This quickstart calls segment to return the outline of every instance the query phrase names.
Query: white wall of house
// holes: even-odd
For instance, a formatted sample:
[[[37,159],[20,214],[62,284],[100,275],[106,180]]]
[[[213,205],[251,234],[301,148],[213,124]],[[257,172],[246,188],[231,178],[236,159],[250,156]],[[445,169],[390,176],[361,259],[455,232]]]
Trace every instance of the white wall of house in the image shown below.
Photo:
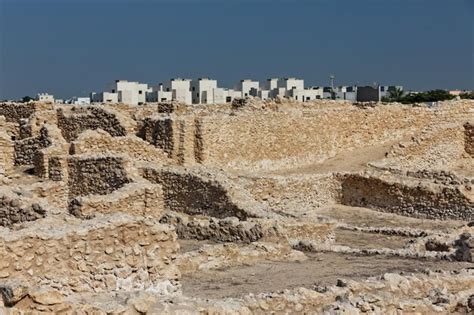
[[[191,81],[192,80],[186,79],[177,78],[170,80],[167,86],[167,92],[168,90],[172,92],[172,99],[186,104],[192,104]]]
[[[270,91],[275,89],[278,88],[278,83],[279,79],[277,78],[268,78],[263,87],[265,88],[263,89]]]
[[[241,96],[240,97],[244,98],[250,96],[257,96],[257,92],[259,89],[259,83],[258,81],[246,80],[242,80],[238,83],[237,88],[237,90],[241,92]],[[252,92],[252,89],[254,89],[254,92]]]
[[[214,97],[214,91],[217,87],[217,81],[206,78],[199,78],[198,80],[194,80],[191,82],[192,102],[194,104],[215,104]]]
[[[72,98],[73,104],[80,105],[85,105],[90,104],[90,98],[88,97],[74,97]]]
[[[311,88],[309,89],[294,89],[290,90],[290,97],[294,98],[296,100],[301,102],[305,102],[314,100],[322,98],[323,94],[323,90],[318,88]]]
[[[286,78],[278,80],[278,87],[280,88],[284,88],[288,91],[295,89],[303,90],[304,88],[304,80],[300,79],[292,78]]]
[[[146,102],[146,93],[151,91],[147,84],[136,82],[132,82],[124,80],[117,80],[109,87],[109,92],[118,94],[118,102],[134,105],[138,105],[142,104]]]
[[[38,93],[37,96],[36,100],[42,102],[49,102],[54,103],[54,96],[47,93]]]
[[[118,103],[118,93],[104,92],[100,92],[102,93],[91,93],[91,97],[90,97],[92,102],[103,103]]]

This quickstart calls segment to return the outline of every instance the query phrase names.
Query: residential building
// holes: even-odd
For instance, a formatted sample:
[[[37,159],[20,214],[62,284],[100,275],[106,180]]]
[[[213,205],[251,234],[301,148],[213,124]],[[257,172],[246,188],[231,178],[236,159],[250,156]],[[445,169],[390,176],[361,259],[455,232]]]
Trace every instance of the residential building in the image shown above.
[[[156,87],[152,88],[152,91],[146,93],[146,101],[149,102],[171,102],[173,99],[173,93],[169,88],[165,90],[162,83],[161,83]]]
[[[257,96],[259,88],[259,82],[246,79],[247,80],[241,80],[238,85],[236,90],[241,92],[241,93],[240,97],[244,98],[250,96]]]
[[[372,101],[377,102],[381,101],[383,97],[389,97],[391,89],[392,90],[399,89],[403,90],[403,86],[385,86],[378,85],[374,86],[371,86],[357,87],[357,98],[356,96],[357,101],[362,102]]]
[[[110,86],[109,91],[111,93],[118,93],[118,102],[133,105],[143,105],[146,101],[146,93],[151,91],[147,84],[136,82],[131,82],[124,80],[117,80]]]
[[[104,92],[98,93],[92,92],[90,95],[91,102],[98,103],[118,103],[118,93]]]
[[[72,100],[72,104],[79,105],[85,105],[90,104],[90,98],[88,97],[73,97]]]
[[[37,96],[36,100],[42,102],[47,102],[54,103],[54,96],[47,93],[38,93]]]
[[[215,104],[214,97],[214,91],[217,87],[217,81],[207,78],[200,78],[191,82],[192,102],[194,104]]]

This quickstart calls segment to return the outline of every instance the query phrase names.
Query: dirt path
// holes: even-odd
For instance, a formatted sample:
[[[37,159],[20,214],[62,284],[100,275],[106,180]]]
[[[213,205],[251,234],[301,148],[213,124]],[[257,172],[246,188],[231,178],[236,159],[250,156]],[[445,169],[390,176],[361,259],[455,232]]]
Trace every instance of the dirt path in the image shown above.
[[[381,275],[388,272],[419,272],[425,269],[457,270],[474,266],[470,263],[465,263],[429,260],[419,260],[380,256],[371,256],[367,257],[333,253],[310,254],[310,259],[301,263],[287,262],[263,262],[255,265],[232,268],[224,270],[215,270],[208,272],[200,272],[184,277],[181,281],[184,294],[190,296],[205,298],[239,297],[250,293],[273,292],[281,290],[302,287],[310,288],[316,285],[335,285],[338,278],[356,280]]]

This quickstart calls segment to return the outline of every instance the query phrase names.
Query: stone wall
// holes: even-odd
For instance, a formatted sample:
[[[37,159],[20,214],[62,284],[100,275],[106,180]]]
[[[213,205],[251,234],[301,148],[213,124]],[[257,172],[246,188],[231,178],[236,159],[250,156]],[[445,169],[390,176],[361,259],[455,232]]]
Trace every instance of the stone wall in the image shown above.
[[[92,195],[81,197],[77,197],[70,201],[69,206],[69,212],[79,217],[87,217],[115,212],[119,212],[141,216],[150,216],[158,219],[162,216],[164,211],[163,196],[162,190],[160,185],[147,183],[129,183],[107,195]]]
[[[111,193],[115,190],[120,188],[131,181],[127,176],[126,165],[130,162],[125,160],[125,157],[105,155],[76,155],[68,158],[68,177],[69,197],[83,196],[93,194],[105,195]]]
[[[420,129],[430,123],[435,119],[434,111],[426,108],[417,108],[398,106],[391,107],[363,109],[354,108],[315,110],[290,110],[283,112],[239,113],[235,115],[217,114],[202,118],[201,136],[203,144],[202,163],[207,164],[221,165],[233,168],[261,167],[263,168],[310,164],[332,156],[341,151],[348,151],[358,147],[374,145],[381,142],[399,139]]]
[[[379,106],[361,109],[347,104],[341,105],[322,104],[318,106],[314,105],[294,104],[290,107],[278,109],[244,110],[212,110],[206,111],[198,109],[180,115],[175,114],[152,117],[143,123],[139,135],[149,142],[165,150],[171,158],[184,164],[199,163],[236,169],[281,168],[316,163],[340,152],[396,140],[414,134],[426,126],[437,121],[451,121],[459,115],[466,115],[470,104],[461,102],[448,105],[441,105],[436,109],[398,105],[390,106]]]
[[[29,118],[35,111],[35,104],[31,102],[29,103],[0,103],[0,116],[5,116],[8,122],[15,122],[19,123],[20,119]]]
[[[113,136],[126,136],[126,130],[124,126],[122,126],[115,113],[110,110],[94,107],[88,107],[82,110],[76,110],[77,114],[71,108],[71,113],[66,115],[63,109],[59,108],[57,112],[58,118],[58,126],[61,130],[64,137],[68,142],[75,140],[79,134],[86,130],[94,130],[99,128],[104,130]]]
[[[0,130],[0,175],[8,175],[12,170],[15,163],[15,153],[14,142],[10,140],[10,136],[4,132]]]
[[[424,182],[407,178],[396,178],[365,175],[350,174],[342,176],[342,192],[341,203],[345,205],[354,206],[366,207],[407,216],[443,220],[448,219],[474,221],[474,203],[471,197],[469,197],[470,192],[465,190],[464,186],[447,186],[427,181]]]
[[[167,161],[167,157],[163,151],[151,145],[147,142],[133,135],[113,137],[108,133],[100,129],[96,131],[89,130],[82,133],[76,140],[71,143],[71,154],[120,154],[127,155],[135,161],[140,161],[151,162],[157,164],[163,164],[163,162]]]
[[[130,291],[139,289],[152,290],[157,294],[176,292],[178,288],[179,271],[171,262],[179,246],[176,241],[176,235],[172,227],[147,219],[122,215],[114,215],[80,222],[74,219],[65,220],[43,219],[40,227],[30,226],[18,231],[0,228],[0,278],[21,281],[30,290],[37,286],[61,289],[61,294],[69,294],[73,292]]]
[[[470,122],[464,124],[465,134],[465,151],[472,157],[474,157],[474,123]]]
[[[40,131],[39,136],[32,137],[16,141],[14,145],[15,151],[15,165],[30,165],[34,163],[35,156],[38,151],[51,145],[52,142],[49,136],[48,128],[44,127]]]
[[[244,220],[248,217],[257,217],[266,215],[261,205],[255,202],[250,196],[246,196],[240,187],[231,187],[232,183],[217,173],[203,172],[198,169],[190,169],[167,167],[161,168],[146,168],[142,170],[142,176],[151,182],[161,184],[163,187],[165,209],[179,212],[183,212],[192,215],[206,215],[219,218],[232,217],[237,217]]]

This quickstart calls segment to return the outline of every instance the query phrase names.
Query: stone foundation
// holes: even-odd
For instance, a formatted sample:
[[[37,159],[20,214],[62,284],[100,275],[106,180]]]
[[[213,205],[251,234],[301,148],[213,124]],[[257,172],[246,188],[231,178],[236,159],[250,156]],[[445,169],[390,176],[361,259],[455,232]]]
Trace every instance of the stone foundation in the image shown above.
[[[0,282],[5,278],[20,280],[31,289],[37,286],[60,289],[62,294],[77,292],[129,291],[140,289],[151,290],[158,294],[171,293],[178,289],[179,270],[171,263],[178,248],[175,231],[169,226],[151,220],[138,217],[134,218],[124,215],[116,215],[80,222],[72,219],[65,221],[53,219],[44,219],[36,224],[17,231],[0,228]]]

